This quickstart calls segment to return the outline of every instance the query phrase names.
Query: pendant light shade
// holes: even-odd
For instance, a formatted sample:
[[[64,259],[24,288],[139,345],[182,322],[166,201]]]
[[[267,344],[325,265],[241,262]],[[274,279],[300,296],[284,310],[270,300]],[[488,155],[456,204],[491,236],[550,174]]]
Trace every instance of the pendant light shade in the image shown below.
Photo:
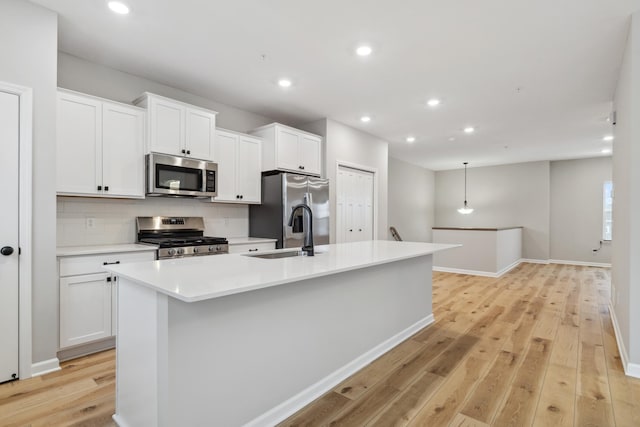
[[[459,208],[457,211],[461,214],[471,214],[474,210],[474,209],[468,206],[466,194],[467,190],[467,168],[468,162],[464,162],[465,173],[464,174],[464,203],[463,207]]]

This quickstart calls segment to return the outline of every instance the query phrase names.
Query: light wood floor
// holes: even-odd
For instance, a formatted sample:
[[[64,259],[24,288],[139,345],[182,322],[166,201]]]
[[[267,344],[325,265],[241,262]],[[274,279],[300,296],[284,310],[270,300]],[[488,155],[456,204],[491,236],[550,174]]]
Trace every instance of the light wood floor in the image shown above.
[[[434,272],[434,310],[437,321],[374,362],[280,425],[285,426],[397,426],[554,426],[640,426],[640,380],[624,377],[608,310],[610,279],[608,269],[555,265],[522,264],[500,280]],[[29,380],[0,385],[0,426],[49,425],[113,426],[110,416],[114,410],[114,353],[110,351],[64,363],[62,371]]]

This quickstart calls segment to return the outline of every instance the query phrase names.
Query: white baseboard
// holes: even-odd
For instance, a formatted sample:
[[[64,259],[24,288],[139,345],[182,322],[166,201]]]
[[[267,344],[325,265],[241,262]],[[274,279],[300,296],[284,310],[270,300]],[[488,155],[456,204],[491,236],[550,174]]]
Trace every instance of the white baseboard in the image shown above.
[[[33,363],[31,369],[31,373],[33,377],[36,376],[43,375],[48,373],[57,371],[61,369],[58,358],[51,358],[53,359],[46,360],[41,362]]]
[[[640,378],[640,364],[630,363],[629,360],[627,351],[619,329],[617,318],[611,302],[609,302],[609,311],[612,322],[614,329],[615,334],[619,352],[621,357],[621,361],[626,375],[637,378]]]
[[[564,260],[560,260],[550,259],[548,263],[555,264],[575,265],[579,266],[602,267],[609,268],[611,267],[611,263],[602,263],[590,262],[578,261]]]
[[[483,271],[472,270],[452,268],[436,266],[433,266],[433,271],[460,274],[480,276],[487,277],[496,278],[498,277],[498,273]]]
[[[533,259],[527,259],[523,258],[519,261],[524,263],[543,264],[549,264],[549,260]]]
[[[433,266],[433,271],[452,273],[469,275],[480,276],[485,277],[498,278],[505,274],[509,271],[518,266],[523,260],[518,260],[498,272],[493,272],[473,270],[461,269],[437,266]]]
[[[333,388],[342,381],[355,373],[423,328],[433,323],[434,319],[433,313],[402,331],[336,371],[279,405],[266,412],[248,423],[243,427],[256,427],[270,425],[275,425],[284,420],[306,406],[314,400]]]

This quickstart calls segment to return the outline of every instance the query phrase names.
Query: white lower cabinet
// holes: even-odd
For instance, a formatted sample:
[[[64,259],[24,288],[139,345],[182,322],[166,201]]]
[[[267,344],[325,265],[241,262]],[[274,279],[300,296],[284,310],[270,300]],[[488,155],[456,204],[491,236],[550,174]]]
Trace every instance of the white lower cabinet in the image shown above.
[[[256,252],[274,250],[275,248],[275,242],[266,242],[262,243],[249,243],[233,244],[229,244],[229,254],[249,253]]]
[[[72,256],[59,258],[60,325],[60,340],[59,344],[61,349],[87,343],[116,335],[117,328],[116,321],[117,277],[105,272],[102,267],[107,264],[147,261],[152,261],[156,258],[154,252],[116,253],[109,253],[100,255]]]

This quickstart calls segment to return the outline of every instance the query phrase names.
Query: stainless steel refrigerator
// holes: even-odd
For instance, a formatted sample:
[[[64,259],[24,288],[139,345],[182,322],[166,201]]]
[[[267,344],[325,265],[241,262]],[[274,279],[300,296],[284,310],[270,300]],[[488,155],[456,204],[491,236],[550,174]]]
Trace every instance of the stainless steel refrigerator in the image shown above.
[[[329,181],[325,179],[289,173],[278,173],[270,175],[262,175],[262,205],[250,205],[249,216],[250,236],[270,238],[277,239],[276,248],[290,248],[303,246],[303,233],[308,224],[308,216],[303,209],[297,209],[292,226],[287,226],[293,205],[304,203],[311,208],[313,215],[313,236],[315,245],[328,244],[330,230]]]

